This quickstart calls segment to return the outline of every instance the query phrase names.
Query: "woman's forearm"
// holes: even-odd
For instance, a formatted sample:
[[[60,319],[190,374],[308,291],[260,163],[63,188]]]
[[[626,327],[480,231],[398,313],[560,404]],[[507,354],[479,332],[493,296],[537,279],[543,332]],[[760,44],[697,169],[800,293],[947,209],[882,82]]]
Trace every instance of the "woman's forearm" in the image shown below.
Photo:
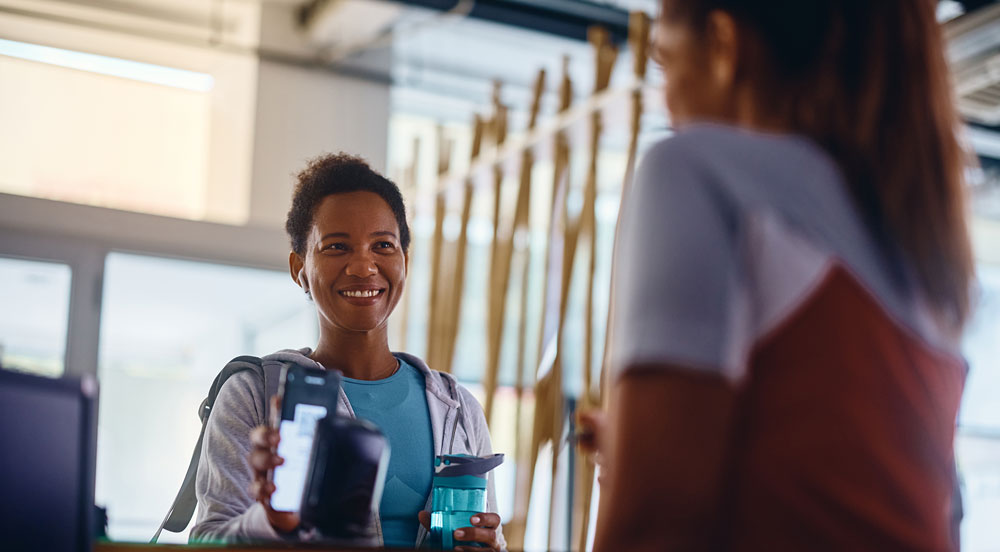
[[[600,501],[595,548],[598,552],[616,550],[698,550],[711,548],[719,536],[725,464],[731,433],[735,392],[731,384],[719,377],[700,374],[683,367],[649,366],[631,368],[616,383],[612,400],[608,457]]]

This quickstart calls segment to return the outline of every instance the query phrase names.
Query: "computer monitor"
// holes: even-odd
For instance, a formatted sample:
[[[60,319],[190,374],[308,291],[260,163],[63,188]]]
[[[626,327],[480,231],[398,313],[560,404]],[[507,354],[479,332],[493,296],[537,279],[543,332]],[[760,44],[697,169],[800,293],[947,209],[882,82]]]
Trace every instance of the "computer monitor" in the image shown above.
[[[64,551],[83,552],[92,550],[94,533],[94,476],[95,472],[97,383],[92,377],[54,379],[0,370],[0,502],[0,551]]]

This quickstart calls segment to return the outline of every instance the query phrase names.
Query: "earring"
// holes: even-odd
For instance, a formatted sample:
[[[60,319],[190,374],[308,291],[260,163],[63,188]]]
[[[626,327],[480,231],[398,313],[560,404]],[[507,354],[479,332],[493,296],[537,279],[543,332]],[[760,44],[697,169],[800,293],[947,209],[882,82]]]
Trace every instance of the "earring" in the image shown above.
[[[311,296],[306,279],[305,280],[304,270],[300,270],[297,277],[297,280],[303,291],[310,300]]]

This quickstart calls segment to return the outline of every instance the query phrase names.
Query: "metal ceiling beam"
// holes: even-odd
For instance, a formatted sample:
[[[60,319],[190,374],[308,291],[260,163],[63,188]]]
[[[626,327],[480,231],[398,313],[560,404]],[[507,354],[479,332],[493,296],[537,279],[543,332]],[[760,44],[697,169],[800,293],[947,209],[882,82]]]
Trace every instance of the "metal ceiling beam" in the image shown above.
[[[993,3],[997,0],[959,0],[967,14],[975,10]]]
[[[622,44],[628,37],[629,11],[617,7],[588,0],[474,0],[468,16],[475,18],[581,41],[587,41],[587,28],[597,25],[608,30],[615,44]],[[455,9],[459,0],[391,0],[404,5],[444,12]],[[328,0],[312,0],[303,9],[302,15],[305,20]]]

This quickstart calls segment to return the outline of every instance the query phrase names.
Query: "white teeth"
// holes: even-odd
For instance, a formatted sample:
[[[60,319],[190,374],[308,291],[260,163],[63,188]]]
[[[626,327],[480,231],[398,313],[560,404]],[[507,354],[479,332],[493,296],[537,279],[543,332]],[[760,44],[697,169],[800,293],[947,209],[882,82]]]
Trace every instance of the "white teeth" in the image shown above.
[[[379,294],[382,290],[361,290],[357,291],[342,291],[343,296],[352,297],[364,298],[373,297]]]

